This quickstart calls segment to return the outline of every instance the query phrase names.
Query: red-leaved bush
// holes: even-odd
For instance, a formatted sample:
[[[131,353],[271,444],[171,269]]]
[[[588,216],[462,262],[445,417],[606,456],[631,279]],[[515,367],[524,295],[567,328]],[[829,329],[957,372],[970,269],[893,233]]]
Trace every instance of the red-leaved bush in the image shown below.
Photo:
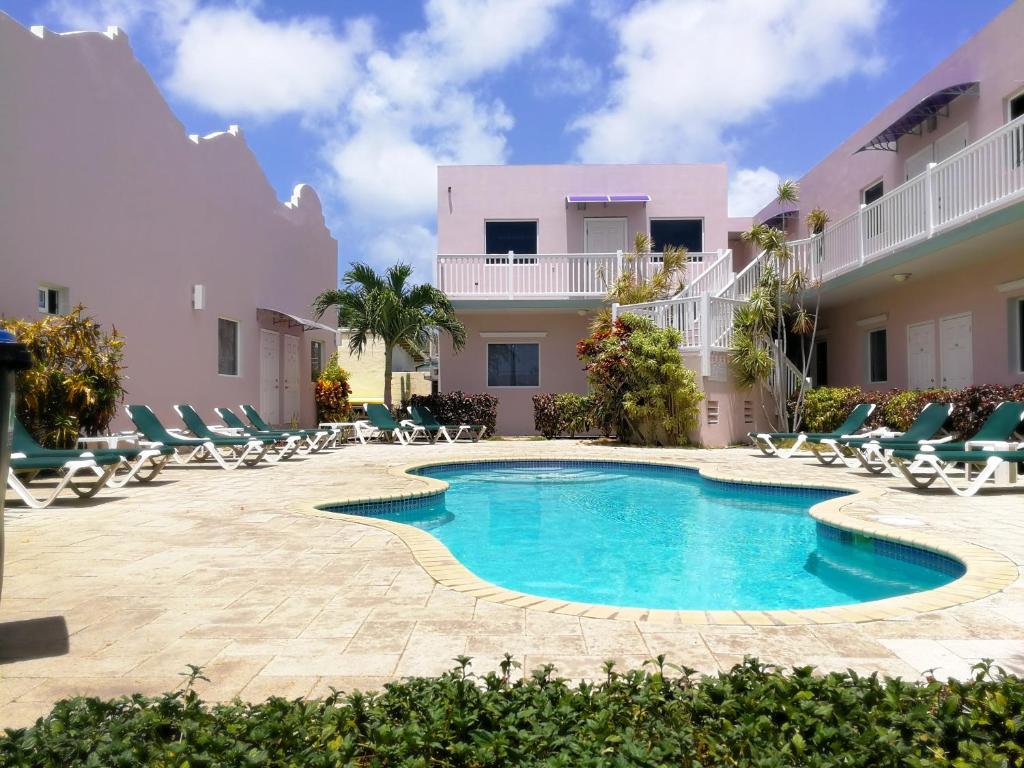
[[[494,396],[486,394],[467,394],[460,391],[455,391],[428,395],[414,395],[409,399],[412,405],[427,406],[441,424],[477,424],[487,426],[486,436],[493,436],[496,432],[498,399]]]

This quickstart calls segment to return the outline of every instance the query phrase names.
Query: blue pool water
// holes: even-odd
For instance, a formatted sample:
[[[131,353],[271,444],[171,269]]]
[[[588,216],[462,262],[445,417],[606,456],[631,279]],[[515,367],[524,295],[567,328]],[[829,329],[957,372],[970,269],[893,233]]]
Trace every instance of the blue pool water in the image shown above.
[[[840,494],[831,491],[749,486],[703,479],[694,470],[606,462],[502,462],[499,466],[483,463],[424,468],[420,473],[449,482],[447,493],[411,502],[373,505],[358,511],[425,529],[445,544],[455,557],[481,578],[507,588],[541,596],[581,602],[662,609],[791,609],[830,606],[879,599],[937,587],[963,574],[963,566],[949,558],[848,533],[816,523],[807,513],[812,505]]]

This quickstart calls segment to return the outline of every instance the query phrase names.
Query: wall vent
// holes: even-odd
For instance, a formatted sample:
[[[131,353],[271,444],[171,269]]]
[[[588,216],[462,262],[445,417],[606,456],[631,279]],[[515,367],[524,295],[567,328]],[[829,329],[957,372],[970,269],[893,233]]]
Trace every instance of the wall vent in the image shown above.
[[[753,404],[751,400],[743,400],[743,414],[744,424],[754,424]]]
[[[707,421],[708,425],[717,425],[719,422],[719,404],[717,400],[708,400],[706,405],[707,411]]]

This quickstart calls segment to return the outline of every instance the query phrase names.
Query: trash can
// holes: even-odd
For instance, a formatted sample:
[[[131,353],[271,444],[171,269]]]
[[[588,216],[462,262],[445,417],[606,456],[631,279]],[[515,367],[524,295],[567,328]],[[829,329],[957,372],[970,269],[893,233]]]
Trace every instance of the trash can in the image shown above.
[[[31,363],[31,357],[26,347],[16,342],[14,335],[7,331],[0,329],[0,595],[2,595],[4,552],[4,511],[14,415],[15,375],[17,371],[27,369]]]

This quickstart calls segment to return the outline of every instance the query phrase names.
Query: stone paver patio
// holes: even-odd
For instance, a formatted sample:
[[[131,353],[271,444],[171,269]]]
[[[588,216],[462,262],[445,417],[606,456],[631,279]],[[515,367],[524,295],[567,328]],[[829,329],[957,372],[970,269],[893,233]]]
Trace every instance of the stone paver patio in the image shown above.
[[[737,479],[836,484],[875,491],[870,497],[850,497],[841,508],[845,515],[983,547],[1005,556],[1019,569],[1024,562],[1024,492],[996,492],[968,501],[940,491],[913,491],[898,481],[819,465],[810,459],[768,460],[746,450],[652,450],[571,442],[497,441],[470,446],[356,446],[261,469],[230,472],[204,467],[168,468],[159,481],[40,511],[10,507],[7,520],[7,563],[0,612],[0,726],[27,725],[60,698],[76,694],[156,693],[178,687],[187,664],[202,665],[210,682],[199,687],[206,699],[319,696],[333,688],[372,688],[402,676],[436,674],[452,666],[455,655],[472,655],[476,671],[492,670],[506,651],[530,669],[550,661],[565,677],[598,677],[607,658],[632,667],[657,654],[707,673],[729,667],[749,654],[780,665],[811,664],[823,670],[850,668],[918,679],[930,669],[938,676],[967,676],[974,662],[991,657],[1010,671],[1024,674],[1024,583],[1019,579],[995,594],[957,606],[863,622],[760,626],[740,623],[685,624],[678,616],[626,621],[545,612],[495,603],[438,584],[416,561],[405,543],[390,532],[338,518],[312,516],[301,511],[309,504],[420,490],[421,482],[392,470],[419,461],[481,457],[671,459]]]

